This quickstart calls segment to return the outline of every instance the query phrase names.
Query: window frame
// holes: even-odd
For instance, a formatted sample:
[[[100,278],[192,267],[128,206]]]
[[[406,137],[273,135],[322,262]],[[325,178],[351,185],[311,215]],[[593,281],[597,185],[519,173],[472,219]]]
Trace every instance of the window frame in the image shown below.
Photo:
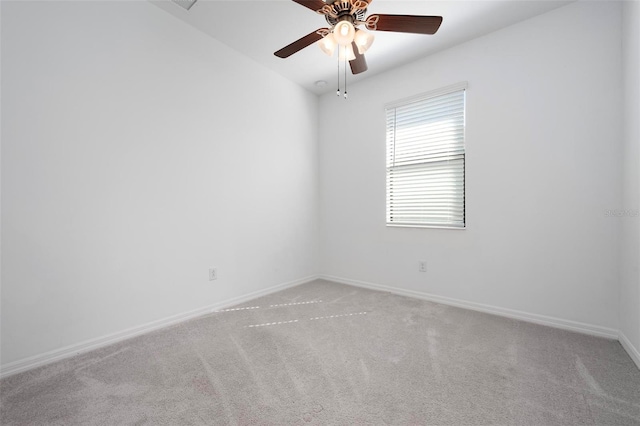
[[[386,128],[388,128],[388,110],[395,109],[419,102],[431,99],[456,92],[463,91],[463,121],[462,144],[463,148],[462,163],[462,182],[463,186],[462,191],[462,225],[458,226],[454,225],[450,222],[441,224],[433,223],[406,222],[400,223],[389,222],[390,200],[388,183],[390,167],[388,166],[389,162],[390,143],[387,135],[385,135],[385,221],[386,227],[399,228],[408,228],[447,229],[462,230],[467,229],[467,200],[466,169],[467,151],[466,144],[467,140],[466,135],[467,102],[466,101],[468,86],[468,82],[462,82],[451,85],[385,104],[385,114]]]

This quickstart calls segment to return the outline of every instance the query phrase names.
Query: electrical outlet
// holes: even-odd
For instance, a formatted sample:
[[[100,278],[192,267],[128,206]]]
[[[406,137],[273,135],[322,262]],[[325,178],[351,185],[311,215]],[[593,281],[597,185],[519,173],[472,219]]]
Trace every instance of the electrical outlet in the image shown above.
[[[427,272],[427,262],[425,261],[419,261],[419,271],[422,272]]]
[[[210,268],[209,271],[209,280],[212,281],[217,279],[217,269],[215,268]]]

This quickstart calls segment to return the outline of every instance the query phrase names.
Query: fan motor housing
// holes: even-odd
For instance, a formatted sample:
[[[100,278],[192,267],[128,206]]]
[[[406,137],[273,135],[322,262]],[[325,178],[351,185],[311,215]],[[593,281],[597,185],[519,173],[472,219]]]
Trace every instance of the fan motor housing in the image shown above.
[[[325,15],[326,20],[331,26],[335,26],[339,22],[345,20],[350,20],[351,24],[357,21],[363,21],[366,15],[366,10],[359,10],[353,14],[351,13],[352,7],[351,2],[347,1],[339,1],[335,0],[331,3],[327,2],[327,3],[333,10],[335,16],[331,16],[328,14]]]

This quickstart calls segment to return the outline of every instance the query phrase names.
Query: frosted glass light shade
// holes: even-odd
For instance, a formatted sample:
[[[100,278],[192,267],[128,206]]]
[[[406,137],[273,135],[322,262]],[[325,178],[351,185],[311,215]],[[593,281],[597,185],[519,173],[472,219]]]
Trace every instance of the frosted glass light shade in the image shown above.
[[[361,29],[358,29],[355,34],[354,41],[357,47],[360,54],[364,54],[369,48],[372,44],[374,40],[374,35],[371,33]]]
[[[351,45],[346,45],[348,46],[340,46],[339,51],[339,60],[342,61],[346,60],[350,61],[355,59],[355,54]]]
[[[354,38],[355,34],[355,29],[353,25],[348,21],[341,21],[334,26],[333,32],[335,40],[337,43],[343,46],[347,46],[351,44]]]
[[[329,56],[333,56],[335,49],[337,45],[334,35],[330,32],[329,34],[320,40],[318,41],[318,45],[323,52]]]

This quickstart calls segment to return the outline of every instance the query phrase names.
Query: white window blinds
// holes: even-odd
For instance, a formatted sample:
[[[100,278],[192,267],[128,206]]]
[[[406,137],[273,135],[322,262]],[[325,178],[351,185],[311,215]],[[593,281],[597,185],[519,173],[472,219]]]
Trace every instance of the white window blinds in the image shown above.
[[[423,97],[388,106],[386,111],[387,169],[387,225],[396,226],[424,226],[465,228],[465,85],[458,85]]]

